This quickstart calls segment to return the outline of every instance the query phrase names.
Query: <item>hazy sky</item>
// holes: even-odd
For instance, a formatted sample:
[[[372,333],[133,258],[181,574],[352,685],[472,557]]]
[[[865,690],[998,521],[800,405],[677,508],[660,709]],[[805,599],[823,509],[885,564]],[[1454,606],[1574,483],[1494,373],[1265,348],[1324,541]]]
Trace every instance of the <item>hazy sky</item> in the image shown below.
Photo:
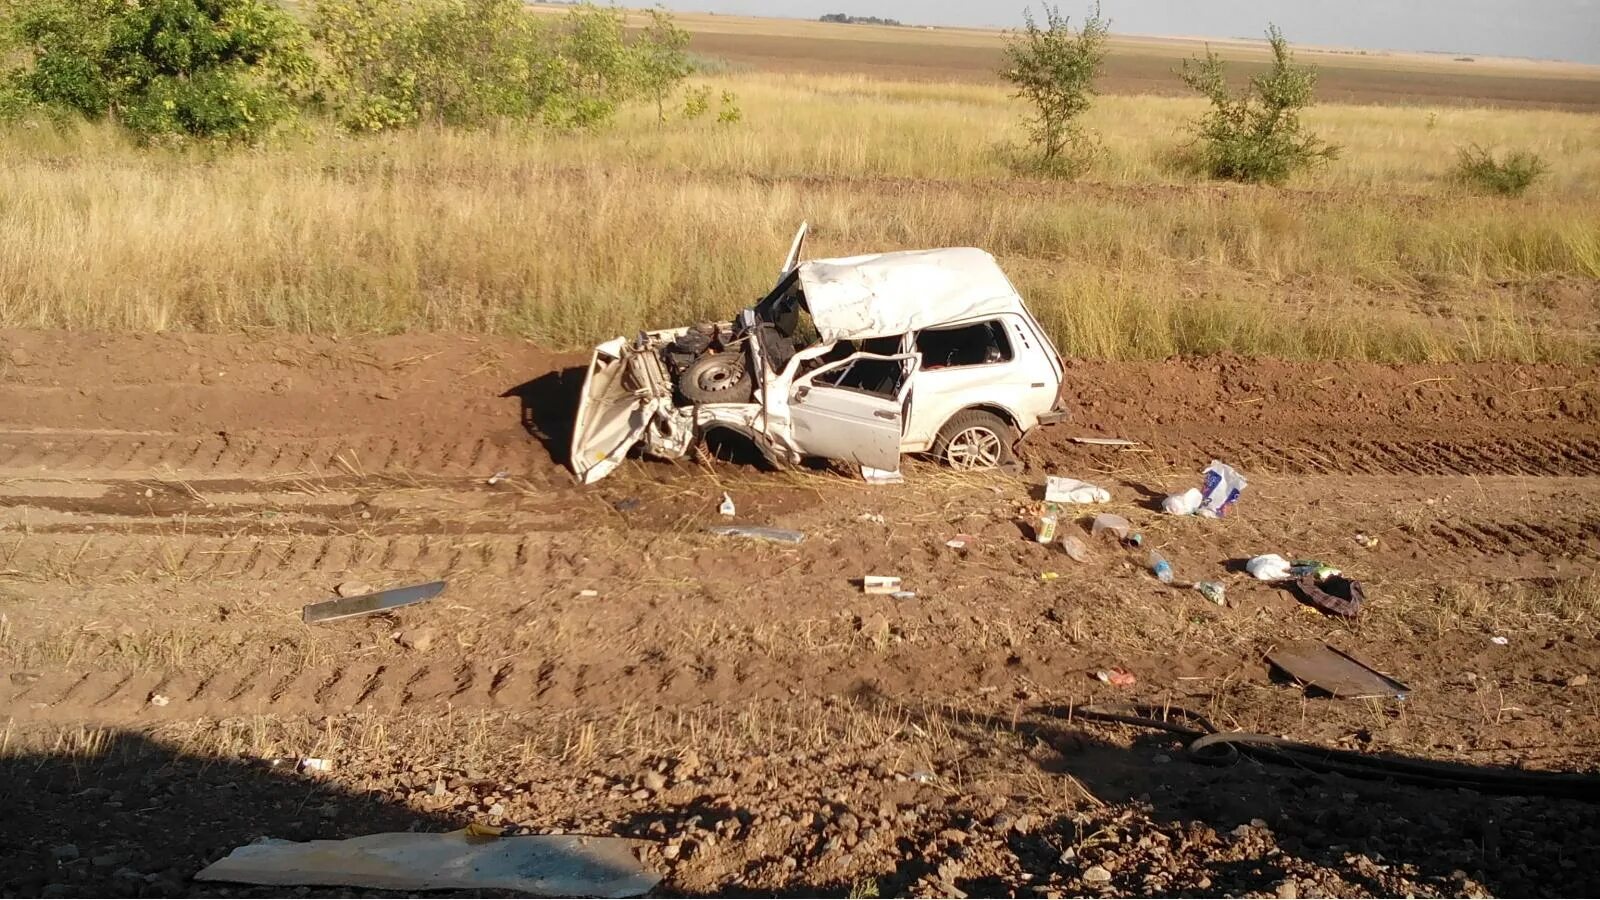
[[[1133,34],[1226,37],[1260,36],[1269,21],[1278,23],[1292,42],[1366,49],[1418,50],[1555,59],[1600,63],[1600,0],[1280,0],[1102,0],[1103,13],[1113,21],[1113,30]],[[664,5],[672,9],[809,18],[832,12],[895,18],[910,24],[993,26],[1019,25],[1026,0],[979,2],[972,0],[666,0]],[[1076,21],[1089,3],[1068,1],[1058,5]]]

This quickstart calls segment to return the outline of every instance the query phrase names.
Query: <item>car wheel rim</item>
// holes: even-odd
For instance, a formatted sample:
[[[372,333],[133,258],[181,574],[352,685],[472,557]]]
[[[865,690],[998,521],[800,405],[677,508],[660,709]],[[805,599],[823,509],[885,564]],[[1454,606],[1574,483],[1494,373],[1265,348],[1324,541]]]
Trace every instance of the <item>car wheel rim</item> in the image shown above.
[[[728,388],[739,381],[739,373],[734,367],[725,365],[710,368],[701,374],[700,385],[707,390],[720,390]]]
[[[999,435],[989,428],[981,427],[971,427],[960,432],[949,442],[946,454],[949,463],[953,468],[967,469],[993,467],[999,464],[1003,445]]]

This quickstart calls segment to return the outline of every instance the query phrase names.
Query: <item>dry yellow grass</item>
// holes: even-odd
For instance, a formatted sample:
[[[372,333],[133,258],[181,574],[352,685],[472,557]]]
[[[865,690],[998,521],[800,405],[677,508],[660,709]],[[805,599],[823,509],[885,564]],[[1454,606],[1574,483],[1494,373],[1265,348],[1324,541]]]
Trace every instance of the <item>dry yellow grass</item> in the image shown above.
[[[644,327],[727,314],[765,290],[794,226],[804,218],[816,225],[813,256],[913,247],[975,245],[995,252],[1067,353],[1113,359],[1228,350],[1300,358],[1585,360],[1593,357],[1600,262],[1600,117],[1572,113],[1322,105],[1311,123],[1346,149],[1343,159],[1283,189],[1202,184],[1174,162],[1197,100],[1105,96],[1091,115],[1107,153],[1084,183],[1021,180],[1007,170],[996,145],[1017,135],[1018,108],[1000,87],[771,75],[725,75],[711,82],[738,91],[747,118],[736,126],[681,122],[659,127],[642,111],[597,134],[418,132],[357,140],[313,128],[265,150],[214,154],[136,149],[105,127],[12,127],[0,140],[10,165],[0,172],[0,325],[128,330],[274,328],[341,333],[430,329],[519,333],[564,348]],[[1455,146],[1470,142],[1527,146],[1549,158],[1554,172],[1524,200],[1470,196],[1448,178]]]

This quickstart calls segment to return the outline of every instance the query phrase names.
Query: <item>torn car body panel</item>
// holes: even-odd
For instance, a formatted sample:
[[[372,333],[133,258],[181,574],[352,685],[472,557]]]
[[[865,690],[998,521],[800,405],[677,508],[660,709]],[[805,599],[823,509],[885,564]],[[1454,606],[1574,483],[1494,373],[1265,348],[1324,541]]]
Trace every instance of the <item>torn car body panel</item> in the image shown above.
[[[580,480],[588,484],[609,474],[635,445],[656,458],[679,458],[709,432],[721,427],[750,439],[774,463],[796,463],[810,456],[835,459],[875,469],[898,470],[900,454],[935,448],[942,430],[961,412],[982,410],[1019,436],[1046,419],[1061,418],[1060,393],[1064,369],[1058,354],[990,253],[973,248],[896,252],[828,260],[798,261],[807,231],[802,224],[771,293],[730,321],[641,333],[633,342],[620,338],[598,345],[583,388],[572,444],[572,465]]]

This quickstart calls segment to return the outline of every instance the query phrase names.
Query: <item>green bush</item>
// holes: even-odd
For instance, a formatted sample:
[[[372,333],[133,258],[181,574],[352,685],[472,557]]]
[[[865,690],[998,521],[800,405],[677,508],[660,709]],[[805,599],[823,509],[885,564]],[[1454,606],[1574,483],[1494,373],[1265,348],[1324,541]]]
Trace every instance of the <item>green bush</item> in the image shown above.
[[[1510,150],[1503,159],[1497,159],[1491,151],[1477,145],[1458,149],[1457,179],[1473,188],[1506,196],[1519,196],[1549,171],[1549,166],[1539,155],[1527,150]]]
[[[1000,74],[1016,87],[1016,96],[1027,101],[1034,111],[1027,123],[1030,140],[1040,157],[1036,161],[1017,156],[1020,166],[1036,173],[1072,177],[1086,170],[1100,150],[1098,140],[1083,130],[1078,121],[1091,106],[1094,86],[1106,53],[1104,44],[1109,25],[1100,15],[1098,6],[1086,19],[1080,31],[1072,32],[1068,18],[1061,15],[1058,8],[1045,4],[1045,27],[1039,27],[1030,10],[1024,10],[1025,26],[1023,33],[1007,37],[1006,50],[1007,65]]]
[[[686,89],[683,112],[684,119],[696,119],[706,114],[709,109],[710,103],[711,88],[706,85],[698,85]]]
[[[522,0],[316,0],[311,16],[313,32],[328,60],[327,98],[340,122],[355,130],[376,131],[426,122],[473,128],[503,118],[536,121],[558,127],[585,127],[608,122],[622,104],[640,97],[651,98],[664,118],[666,101],[693,68],[686,50],[688,35],[663,11],[653,10],[651,26],[629,43],[622,10],[585,4],[573,7],[557,25],[528,13]]]
[[[1195,164],[1210,177],[1247,182],[1281,183],[1297,171],[1338,156],[1338,148],[1323,141],[1305,129],[1299,113],[1312,103],[1316,79],[1314,67],[1295,64],[1288,44],[1275,25],[1267,31],[1273,58],[1269,71],[1251,78],[1249,89],[1236,97],[1229,89],[1222,59],[1208,48],[1204,59],[1184,62],[1181,80],[1210,99],[1212,109],[1194,125],[1199,143]]]
[[[310,85],[314,69],[302,29],[292,17],[266,0],[7,0],[4,16],[23,61],[5,74],[0,101],[12,108],[32,107],[75,112],[94,119],[113,116],[138,134],[249,140],[258,138],[295,114],[297,96]]]

